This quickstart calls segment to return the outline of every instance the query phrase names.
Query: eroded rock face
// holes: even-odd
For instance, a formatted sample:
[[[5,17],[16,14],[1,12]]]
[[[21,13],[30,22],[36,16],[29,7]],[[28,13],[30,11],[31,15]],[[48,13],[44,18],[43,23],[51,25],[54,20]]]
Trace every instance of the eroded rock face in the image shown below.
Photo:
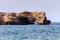
[[[45,22],[43,22],[45,18],[45,13],[43,12],[33,12],[33,16],[38,24],[43,24]]]
[[[19,17],[23,19],[25,18],[25,20],[27,20],[28,24],[34,24],[35,20],[33,17],[32,12],[28,12],[26,11],[21,13],[20,12]],[[23,16],[24,18],[22,18]]]
[[[51,21],[47,19],[46,15],[45,17],[45,12],[35,12],[23,11],[25,12],[15,13],[10,12],[12,13],[10,13],[6,12],[8,13],[4,12],[0,12],[0,24],[15,25],[15,24],[17,25],[21,25],[24,24],[22,25],[30,24],[34,24],[35,22],[40,25],[44,25],[51,24]]]
[[[47,18],[45,14],[45,12],[32,12],[33,16],[34,17],[37,24],[44,25],[51,24],[51,21],[49,20],[47,20]]]
[[[18,21],[17,25],[18,24],[23,25],[29,24],[29,21],[27,17],[21,16],[22,17],[17,17]]]

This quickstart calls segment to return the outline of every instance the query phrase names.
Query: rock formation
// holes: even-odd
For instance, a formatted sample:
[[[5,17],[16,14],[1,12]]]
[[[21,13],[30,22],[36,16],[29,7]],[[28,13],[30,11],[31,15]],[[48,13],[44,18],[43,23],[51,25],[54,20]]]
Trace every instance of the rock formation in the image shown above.
[[[35,19],[36,23],[42,25],[46,25],[51,24],[51,21],[49,20],[47,20],[47,18],[45,14],[47,13],[43,12],[32,12],[33,16]]]
[[[35,20],[33,17],[32,12],[25,11],[21,13],[19,13],[19,14],[18,18],[19,17],[18,19],[25,23],[30,24],[34,24]]]
[[[1,24],[6,25],[23,25],[30,24],[34,24],[35,22],[40,25],[45,25],[49,24],[47,25],[51,24],[51,21],[47,19],[46,15],[45,14],[47,13],[43,12],[33,12],[25,11],[23,12],[17,13],[9,12],[11,13],[7,12],[0,12],[0,26]]]
[[[43,22],[45,18],[45,13],[43,12],[33,12],[33,16],[38,24],[43,24]]]

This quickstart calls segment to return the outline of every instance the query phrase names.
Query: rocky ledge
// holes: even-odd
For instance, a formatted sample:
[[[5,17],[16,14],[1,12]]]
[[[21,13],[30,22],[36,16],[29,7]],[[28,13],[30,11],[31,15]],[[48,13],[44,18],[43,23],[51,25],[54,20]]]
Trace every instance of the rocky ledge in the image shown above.
[[[34,12],[24,11],[22,12],[17,13],[11,12],[0,12],[0,25],[24,25],[31,24],[35,24],[35,22],[40,25],[47,25],[51,24],[51,21],[47,19],[46,15],[45,14],[47,13],[43,12]]]

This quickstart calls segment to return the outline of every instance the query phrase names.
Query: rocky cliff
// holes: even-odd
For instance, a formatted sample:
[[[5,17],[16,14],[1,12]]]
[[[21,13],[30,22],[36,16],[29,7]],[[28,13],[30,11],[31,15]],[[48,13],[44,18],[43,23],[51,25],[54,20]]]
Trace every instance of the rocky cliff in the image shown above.
[[[47,18],[45,14],[47,13],[43,12],[34,12],[25,11],[17,13],[11,12],[0,12],[0,26],[1,24],[6,25],[4,24],[11,25],[18,25],[22,24],[20,25],[27,24],[34,24],[35,22],[40,25],[44,25],[49,24],[52,22],[49,20],[47,20]]]

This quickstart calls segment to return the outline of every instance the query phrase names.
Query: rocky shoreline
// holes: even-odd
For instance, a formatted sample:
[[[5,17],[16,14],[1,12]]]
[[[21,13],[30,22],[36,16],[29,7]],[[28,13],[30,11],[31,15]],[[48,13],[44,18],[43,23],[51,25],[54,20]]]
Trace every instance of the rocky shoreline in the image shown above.
[[[31,24],[35,24],[35,22],[40,25],[47,25],[51,24],[51,21],[47,19],[46,14],[45,12],[36,12],[38,11],[34,12],[24,11],[22,12],[17,13],[11,12],[0,12],[0,25],[24,25]]]

